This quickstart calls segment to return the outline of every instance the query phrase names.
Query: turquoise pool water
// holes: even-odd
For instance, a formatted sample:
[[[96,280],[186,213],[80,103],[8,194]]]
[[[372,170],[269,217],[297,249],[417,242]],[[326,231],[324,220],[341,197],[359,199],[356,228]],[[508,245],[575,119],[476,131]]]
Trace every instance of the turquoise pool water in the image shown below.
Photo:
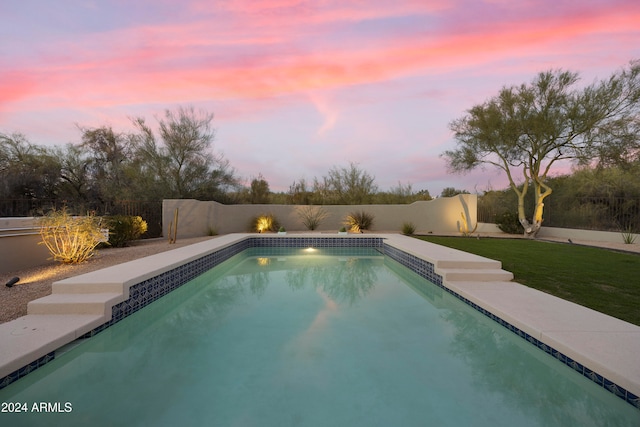
[[[640,412],[442,290],[372,249],[337,250],[261,249],[243,252],[90,339],[81,342],[41,368],[0,391],[0,401],[27,405],[28,413],[0,413],[0,425],[18,425],[290,426],[621,426],[640,425]],[[39,413],[32,410],[44,401],[52,412]]]

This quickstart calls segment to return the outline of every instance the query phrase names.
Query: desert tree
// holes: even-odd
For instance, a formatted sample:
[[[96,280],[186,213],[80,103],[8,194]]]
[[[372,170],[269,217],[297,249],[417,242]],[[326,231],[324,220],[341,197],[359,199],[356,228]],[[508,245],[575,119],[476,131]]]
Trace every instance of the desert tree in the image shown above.
[[[469,194],[469,191],[465,190],[457,189],[453,187],[445,187],[441,192],[440,197],[453,197],[460,194]]]
[[[253,204],[265,204],[269,203],[270,191],[269,184],[261,173],[257,177],[253,178],[250,184],[250,202]]]
[[[64,146],[55,148],[54,152],[60,163],[60,182],[59,186],[58,197],[67,200],[83,202],[87,202],[91,199],[93,190],[90,183],[89,170],[92,162],[88,157],[88,150],[78,145],[69,143]]]
[[[214,115],[201,110],[196,111],[193,107],[179,107],[176,111],[166,109],[163,117],[158,119],[159,130],[156,135],[143,117],[134,118],[133,122],[139,132],[137,136],[137,155],[141,163],[141,167],[147,175],[154,177],[153,186],[163,188],[163,197],[186,198],[199,198],[205,200],[218,200],[230,188],[237,186],[238,182],[229,163],[221,153],[214,152],[212,145],[215,133],[211,125]]]
[[[289,187],[286,197],[287,202],[291,204],[300,205],[305,205],[310,204],[313,195],[312,191],[308,187],[308,183],[304,177],[298,180],[293,182]]]
[[[132,134],[115,132],[110,126],[103,126],[95,128],[83,127],[77,125],[82,134],[81,144],[77,146],[77,149],[68,151],[67,162],[68,166],[74,166],[79,174],[78,165],[73,165],[72,158],[74,154],[86,160],[86,171],[91,191],[91,197],[104,203],[134,197],[131,193],[133,182],[129,169],[134,158],[135,138]]]
[[[366,204],[371,202],[373,195],[377,192],[378,188],[375,182],[375,178],[366,171],[362,169],[355,163],[351,162],[349,167],[332,167],[326,175],[320,179],[315,178],[313,186],[314,198],[319,199],[318,202],[322,204],[339,204],[343,205],[356,204]]]
[[[466,172],[481,166],[492,166],[503,170],[518,198],[518,216],[527,237],[535,237],[543,222],[544,199],[551,195],[552,189],[547,182],[554,165],[563,160],[585,165],[594,162],[609,162],[632,156],[638,151],[640,134],[640,61],[632,61],[629,66],[614,73],[607,79],[579,88],[579,74],[570,71],[554,70],[539,73],[530,84],[502,88],[496,96],[468,110],[464,116],[450,123],[456,142],[456,148],[442,153],[452,172]],[[524,200],[531,187],[534,193],[534,206],[530,221],[526,216]]]
[[[60,165],[56,157],[50,149],[33,144],[21,133],[4,134],[0,132],[0,197],[8,199],[48,199],[55,198],[59,179]]]

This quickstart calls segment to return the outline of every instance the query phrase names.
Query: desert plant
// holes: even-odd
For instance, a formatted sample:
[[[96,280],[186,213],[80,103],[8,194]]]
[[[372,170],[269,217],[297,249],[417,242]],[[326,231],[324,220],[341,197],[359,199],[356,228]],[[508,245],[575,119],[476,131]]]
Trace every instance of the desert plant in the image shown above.
[[[278,230],[280,232],[286,232],[286,230],[284,226],[280,226]]]
[[[631,226],[627,226],[626,228],[621,231],[622,236],[625,244],[633,244],[635,241],[637,237],[634,233],[632,228]]]
[[[469,227],[467,218],[463,212],[461,212],[461,222],[458,222],[458,228],[460,233],[465,237],[467,237],[474,233],[478,226],[478,225],[477,221],[473,230],[469,230]]]
[[[61,210],[54,210],[39,220],[41,241],[48,249],[54,260],[64,263],[78,263],[86,261],[94,255],[96,246],[102,242],[106,241],[105,237],[101,230],[101,219],[92,214],[76,217],[69,214],[65,208]]]
[[[255,232],[262,233],[271,231],[272,232],[278,230],[279,225],[277,220],[273,214],[262,214],[252,219],[251,230]]]
[[[324,208],[316,206],[304,206],[297,208],[297,214],[301,221],[305,226],[309,230],[315,230],[320,224],[328,216],[328,212]]]
[[[404,222],[402,226],[402,233],[405,235],[412,235],[414,234],[416,229],[415,225],[411,222]]]
[[[518,219],[518,214],[514,212],[510,211],[504,211],[504,212],[495,216],[495,223],[500,230],[508,234],[519,234],[523,233],[523,228]]]
[[[147,230],[147,223],[139,216],[114,215],[116,216],[104,217],[104,222],[109,231],[109,244],[114,247],[126,247],[130,241],[139,239]]]
[[[345,227],[344,226],[340,228],[339,231],[339,232],[344,233],[348,232],[347,231]]]
[[[362,232],[362,230],[369,230],[373,223],[374,217],[373,215],[363,211],[356,211],[348,214],[345,220],[345,225],[353,232]]]

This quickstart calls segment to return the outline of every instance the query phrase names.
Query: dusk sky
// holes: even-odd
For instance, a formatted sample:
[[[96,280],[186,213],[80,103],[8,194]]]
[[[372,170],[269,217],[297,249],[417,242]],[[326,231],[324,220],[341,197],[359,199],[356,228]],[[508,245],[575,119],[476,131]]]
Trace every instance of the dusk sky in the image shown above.
[[[579,72],[585,85],[607,77],[640,56],[640,0],[390,0],[382,1],[332,0],[233,0],[229,1],[183,0],[0,0],[0,133],[22,132],[33,144],[53,146],[81,141],[76,124],[87,127],[111,126],[120,133],[134,130],[129,117],[143,116],[153,127],[164,110],[191,105],[214,114],[215,150],[223,153],[240,176],[248,181],[262,173],[273,191],[286,191],[293,180],[320,178],[333,166],[347,167],[351,161],[374,176],[381,191],[402,184],[438,195],[445,186],[473,191],[506,188],[506,179],[492,168],[466,175],[449,175],[440,153],[455,146],[448,124],[498,92],[502,86],[530,82],[538,72],[560,68]]]

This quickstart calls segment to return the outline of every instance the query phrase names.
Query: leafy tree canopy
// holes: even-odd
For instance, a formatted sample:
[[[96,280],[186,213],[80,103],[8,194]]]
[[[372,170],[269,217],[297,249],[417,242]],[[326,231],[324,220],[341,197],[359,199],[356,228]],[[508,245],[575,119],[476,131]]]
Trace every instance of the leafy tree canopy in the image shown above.
[[[576,87],[580,77],[575,72],[554,70],[539,73],[530,84],[502,88],[498,94],[481,104],[474,106],[462,117],[449,124],[457,143],[456,149],[442,153],[451,171],[461,173],[486,165],[500,168],[506,173],[511,187],[518,197],[518,215],[527,236],[535,236],[542,224],[544,201],[553,191],[546,181],[554,164],[565,159],[580,164],[588,164],[594,161],[604,164],[628,162],[638,158],[640,147],[640,61],[632,61],[628,67],[615,73],[609,78],[582,88]],[[531,221],[525,214],[524,199],[530,187],[534,190],[535,204]]]

